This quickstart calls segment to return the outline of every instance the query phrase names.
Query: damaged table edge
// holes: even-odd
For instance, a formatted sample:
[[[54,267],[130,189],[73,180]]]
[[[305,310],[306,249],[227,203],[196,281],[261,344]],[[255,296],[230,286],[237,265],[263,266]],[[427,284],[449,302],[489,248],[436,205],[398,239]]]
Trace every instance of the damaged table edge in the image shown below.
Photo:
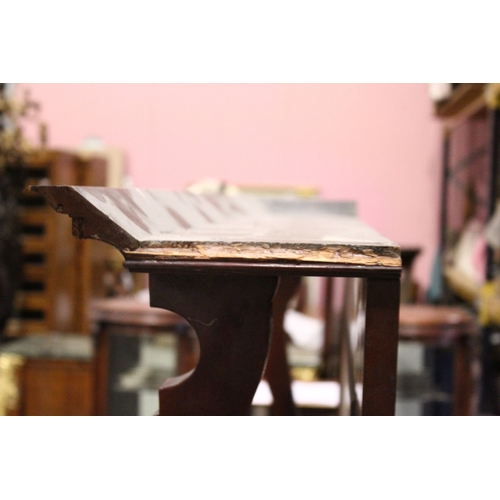
[[[401,264],[399,247],[376,233],[357,219],[340,219],[328,214],[310,215],[311,227],[292,227],[298,214],[289,216],[292,231],[288,240],[286,230],[281,241],[274,241],[273,227],[279,232],[282,228],[273,225],[273,216],[271,212],[268,240],[253,242],[251,256],[238,252],[238,258],[226,258],[233,253],[221,251],[222,257],[217,256],[221,248],[230,248],[235,239],[216,237],[215,246],[210,230],[216,230],[238,233],[238,221],[251,222],[252,209],[259,211],[259,221],[266,220],[265,208],[247,199],[209,196],[167,192],[71,186],[34,186],[29,191],[42,195],[56,211],[68,214],[73,220],[73,234],[78,237],[102,240],[117,247],[125,257],[124,265],[133,271],[150,273],[151,306],[165,308],[183,316],[193,325],[200,341],[200,362],[192,373],[167,382],[160,390],[160,415],[207,414],[247,414],[254,393],[263,371],[269,344],[269,325],[272,312],[272,301],[279,276],[294,275],[362,277],[367,279],[365,344],[362,415],[393,415],[395,406],[398,323]],[[349,223],[364,236],[363,230],[374,241],[365,243],[354,230],[353,242],[346,241],[344,247],[350,251],[355,248],[374,256],[369,263],[329,261],[307,260],[307,250],[321,244],[321,236],[313,231],[330,220],[340,222],[346,233],[353,232]],[[147,236],[170,228],[177,239],[181,239],[187,234],[207,234],[207,245],[212,245],[213,253],[209,258],[178,258],[157,250],[168,248],[169,241],[148,241]],[[269,245],[291,251],[288,258],[274,259],[259,259],[258,245]],[[345,237],[341,235],[334,245],[342,247]],[[292,259],[297,251],[302,252],[299,259]],[[323,252],[321,258],[328,258],[329,252]],[[301,232],[309,237],[301,241]]]

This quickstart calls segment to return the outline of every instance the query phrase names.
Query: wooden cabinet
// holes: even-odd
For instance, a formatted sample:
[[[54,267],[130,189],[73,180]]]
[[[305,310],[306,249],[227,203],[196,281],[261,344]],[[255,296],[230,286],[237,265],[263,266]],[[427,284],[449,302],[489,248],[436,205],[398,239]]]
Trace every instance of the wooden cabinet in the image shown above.
[[[3,344],[0,348],[0,356],[13,357],[17,360],[15,381],[0,372],[0,388],[10,383],[16,386],[15,408],[10,408],[10,414],[25,416],[88,416],[93,414],[93,351],[91,338],[78,334],[35,334]]]
[[[61,217],[51,209],[42,197],[33,193],[24,192],[19,199],[22,231],[23,273],[21,289],[17,294],[14,316],[7,325],[7,336],[14,336],[51,331],[87,333],[89,329],[87,309],[90,297],[101,297],[105,295],[103,279],[106,265],[111,259],[117,259],[117,252],[100,242],[75,239],[71,233],[71,218]],[[25,171],[25,185],[75,185],[106,186],[106,161],[102,158],[83,158],[71,153],[59,151],[42,151],[29,157]]]
[[[21,370],[20,377],[21,398],[20,403],[20,414],[27,416],[89,416],[93,414],[93,379],[92,362],[83,360],[43,359],[28,359]]]

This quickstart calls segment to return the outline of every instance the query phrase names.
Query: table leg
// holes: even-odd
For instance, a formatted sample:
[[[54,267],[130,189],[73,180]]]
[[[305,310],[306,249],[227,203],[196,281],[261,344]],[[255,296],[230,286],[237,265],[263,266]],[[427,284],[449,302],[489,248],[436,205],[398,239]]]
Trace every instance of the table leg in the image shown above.
[[[454,372],[453,395],[453,415],[458,416],[469,416],[474,414],[473,409],[474,381],[472,371],[472,360],[473,352],[472,339],[464,335],[457,339],[454,351]]]
[[[164,308],[183,316],[193,327],[199,339],[200,351],[199,361],[195,369],[181,376],[168,379],[159,390],[159,415],[248,415],[254,394],[261,379],[268,351],[272,313],[272,301],[277,285],[278,278],[273,276],[211,275],[207,274],[193,275],[151,273],[149,279],[151,306]]]
[[[197,364],[199,355],[197,342],[191,329],[186,325],[182,325],[182,327],[176,329],[177,339],[177,353],[176,374],[179,375],[183,374],[192,370]]]
[[[367,279],[365,343],[364,360],[363,389],[362,415],[394,415],[396,394],[398,331],[400,292],[400,283],[398,279]]]
[[[93,371],[94,379],[94,415],[101,416],[107,415],[107,408],[109,385],[108,367],[110,350],[109,345],[109,336],[105,324],[99,323],[93,333],[94,341],[94,367]]]
[[[272,414],[276,416],[292,416],[298,414],[294,402],[291,387],[291,382],[290,369],[286,353],[286,333],[284,329],[284,317],[288,303],[293,295],[297,292],[301,279],[299,276],[281,276],[278,287],[273,303],[273,323],[271,345],[264,375],[268,382],[273,396]]]

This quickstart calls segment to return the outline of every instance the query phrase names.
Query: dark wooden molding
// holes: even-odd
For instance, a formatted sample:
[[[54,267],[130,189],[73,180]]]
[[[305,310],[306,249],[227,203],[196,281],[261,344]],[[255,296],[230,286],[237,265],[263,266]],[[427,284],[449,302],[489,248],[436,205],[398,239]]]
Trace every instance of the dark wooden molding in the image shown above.
[[[464,113],[471,105],[478,104],[478,106],[473,106],[474,111],[486,106],[484,95],[486,84],[482,83],[462,83],[454,89],[451,96],[446,100],[436,104],[435,111],[436,116],[440,118],[450,118]]]
[[[73,232],[76,237],[98,239],[116,246],[129,262],[147,262],[170,263],[182,261],[215,262],[240,262],[254,264],[269,263],[278,264],[283,263],[291,267],[335,265],[359,266],[369,268],[399,269],[401,265],[400,248],[352,215],[352,211],[339,202],[298,200],[285,204],[250,196],[198,195],[191,193],[133,189],[119,189],[73,186],[36,186],[29,189],[44,196],[54,209],[73,218]]]
[[[120,251],[127,250],[136,250],[139,246],[139,242],[117,224],[110,219],[105,213],[97,209],[88,201],[77,193],[72,186],[29,186],[28,191],[42,195],[53,209],[60,213],[69,215],[73,219],[72,228],[73,235],[78,238],[89,238],[106,242],[114,246]]]

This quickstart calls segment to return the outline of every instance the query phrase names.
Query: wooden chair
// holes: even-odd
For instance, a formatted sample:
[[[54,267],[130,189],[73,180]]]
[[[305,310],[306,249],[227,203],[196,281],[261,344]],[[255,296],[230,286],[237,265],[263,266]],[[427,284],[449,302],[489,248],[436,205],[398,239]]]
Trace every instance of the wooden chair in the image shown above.
[[[477,378],[478,365],[477,348],[480,331],[474,316],[460,306],[433,305],[427,304],[403,304],[400,308],[399,332],[400,342],[417,341],[426,346],[451,349],[454,357],[452,403],[452,415],[474,415],[477,409],[475,385]]]
[[[478,362],[477,349],[480,331],[475,317],[463,307],[457,306],[424,304],[418,303],[418,292],[416,284],[413,278],[413,264],[420,252],[420,248],[402,248],[401,252],[403,272],[402,276],[401,301],[399,324],[399,336],[400,342],[417,342],[425,348],[429,348],[447,351],[451,350],[453,361],[452,373],[446,374],[446,378],[451,378],[453,386],[451,395],[453,415],[472,415],[476,413],[475,386],[477,379]],[[426,386],[411,390],[417,397],[426,391],[430,391],[429,399],[433,397],[432,393],[437,393],[431,381]],[[400,374],[400,388],[405,385]],[[442,370],[438,365],[433,368]]]
[[[94,326],[94,406],[96,415],[108,415],[108,407],[110,383],[112,378],[110,371],[110,357],[113,353],[110,343],[110,335],[141,337],[169,332],[175,334],[177,342],[176,357],[176,374],[182,374],[192,369],[196,364],[198,356],[197,342],[194,337],[194,333],[184,318],[164,309],[150,307],[148,302],[143,301],[130,297],[117,297],[106,299],[96,300],[91,305],[90,316]]]

